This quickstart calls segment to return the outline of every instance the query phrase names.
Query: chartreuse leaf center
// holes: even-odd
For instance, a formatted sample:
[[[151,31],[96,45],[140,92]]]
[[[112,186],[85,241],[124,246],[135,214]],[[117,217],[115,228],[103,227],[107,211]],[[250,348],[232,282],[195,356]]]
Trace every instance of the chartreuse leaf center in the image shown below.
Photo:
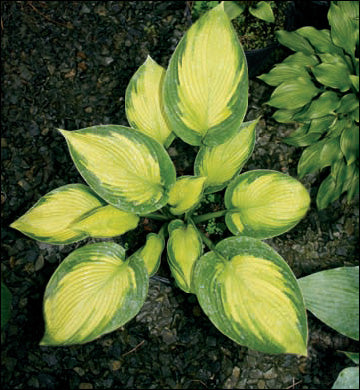
[[[60,130],[67,140],[73,160],[79,171],[95,192],[112,205],[126,211],[141,213],[155,211],[167,202],[167,190],[175,180],[175,169],[169,157],[161,145],[156,141],[144,134],[122,126],[107,125],[89,128],[71,132]]]
[[[125,249],[114,243],[99,243],[89,245],[74,251],[62,262],[50,280],[46,289],[44,299],[44,310],[46,326],[45,335],[41,342],[42,345],[68,345],[88,342],[119,327],[137,314],[144,301],[147,292],[148,276],[144,261],[135,255],[132,261],[124,262]]]

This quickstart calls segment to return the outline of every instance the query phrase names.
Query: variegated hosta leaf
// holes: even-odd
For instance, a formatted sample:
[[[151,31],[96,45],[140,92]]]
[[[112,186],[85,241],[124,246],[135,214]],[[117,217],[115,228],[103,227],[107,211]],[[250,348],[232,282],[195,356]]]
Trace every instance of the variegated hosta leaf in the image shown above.
[[[111,237],[124,234],[124,233],[137,227],[139,221],[139,217],[132,213],[120,210],[111,205],[105,205],[107,206],[100,207],[92,211],[85,216],[75,221],[71,226],[73,230],[86,233],[90,236],[100,238]]]
[[[66,139],[73,160],[78,170],[93,190],[109,203],[122,210],[139,214],[151,212],[161,208],[167,201],[167,192],[176,179],[175,169],[170,158],[163,147],[156,141],[150,137],[136,130],[122,126],[114,125],[103,125],[72,131],[60,130]]]
[[[143,260],[138,256],[134,256],[125,262],[125,250],[117,244],[109,242],[92,244],[76,250],[69,255],[60,265],[51,278],[46,288],[44,299],[45,335],[39,344],[53,346],[62,345],[81,344],[89,342],[120,327],[133,318],[139,311],[145,300],[148,288],[148,274]]]
[[[200,201],[203,193],[206,177],[187,176],[183,176],[178,178],[176,182],[169,192],[169,198],[168,202],[172,207],[170,209],[171,213],[175,215],[179,215],[184,213],[195,207]]]
[[[169,225],[169,238],[167,246],[168,260],[172,274],[178,286],[184,291],[188,293],[193,292],[192,277],[194,266],[196,262],[203,252],[202,241],[196,228],[190,223],[186,225],[182,220],[174,220]]]
[[[230,237],[217,244],[215,250],[207,253],[199,259],[195,266],[193,281],[197,297],[202,308],[216,327],[227,336],[241,345],[267,353],[293,353],[307,355],[307,324],[306,313],[302,296],[295,277],[286,262],[268,245],[256,239],[248,237]]]
[[[225,218],[227,226],[232,233],[262,239],[279,235],[291,229],[305,216],[310,204],[310,198],[308,193],[304,186],[297,180],[285,174],[270,170],[254,170],[240,175],[230,183],[225,193],[225,204],[228,211]]]
[[[165,69],[158,65],[149,55],[143,65],[139,68],[130,81],[126,91],[125,102],[126,115],[131,126],[145,133],[167,147],[168,147],[174,137],[167,123],[164,112],[162,97],[162,90],[165,73]]]
[[[229,19],[224,10],[225,5],[221,4],[208,12],[191,26],[180,42],[171,58],[164,82],[164,107],[172,130],[184,141],[192,145],[215,145],[223,142],[233,134],[241,123],[246,112],[248,99],[248,80],[246,59],[244,53]]]
[[[146,239],[146,243],[140,250],[135,253],[143,259],[149,275],[150,276],[154,275],[157,271],[160,265],[162,252],[165,244],[164,239],[161,235],[153,233],[148,233]]]
[[[20,231],[24,234],[36,240],[53,244],[69,244],[83,239],[91,235],[88,232],[74,229],[74,222],[88,213],[105,205],[105,202],[96,195],[88,186],[81,184],[70,184],[58,188],[41,197],[34,206],[22,216],[9,226]]]
[[[223,143],[215,146],[202,146],[199,151],[195,161],[194,170],[196,175],[202,176],[206,176],[205,193],[209,193],[219,191],[224,188],[231,179],[240,172],[242,168],[252,153],[255,142],[255,127],[259,119],[241,124],[241,126],[233,136]]]
[[[359,266],[356,267],[343,267],[317,272],[301,278],[298,281],[304,297],[306,308],[322,321],[337,331],[346,336],[359,341]]]

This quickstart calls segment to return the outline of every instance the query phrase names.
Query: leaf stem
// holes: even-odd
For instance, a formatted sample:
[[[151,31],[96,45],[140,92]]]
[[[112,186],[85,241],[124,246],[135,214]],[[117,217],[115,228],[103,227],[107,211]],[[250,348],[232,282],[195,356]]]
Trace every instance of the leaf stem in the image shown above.
[[[193,218],[192,218],[195,223],[198,223],[206,221],[210,219],[224,216],[228,210],[220,210],[222,211],[218,211],[198,216],[193,216]]]
[[[170,220],[170,218],[164,215],[153,213],[148,214],[142,215],[142,217],[152,219],[166,221]]]
[[[215,244],[202,232],[198,229],[198,231],[200,234],[203,241],[208,248],[212,251],[225,262],[229,261],[217,250]]]

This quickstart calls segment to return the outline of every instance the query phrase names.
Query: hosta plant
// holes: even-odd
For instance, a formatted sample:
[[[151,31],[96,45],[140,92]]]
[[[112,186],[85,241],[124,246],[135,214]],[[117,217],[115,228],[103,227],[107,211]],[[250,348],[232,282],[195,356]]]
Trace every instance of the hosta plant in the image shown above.
[[[306,355],[307,337],[307,319],[303,298],[296,279],[288,265],[277,252],[261,240],[281,234],[295,226],[306,215],[310,199],[307,191],[299,181],[285,174],[270,170],[256,170],[239,174],[254,149],[256,120],[243,123],[248,101],[248,74],[244,54],[222,3],[194,23],[179,43],[166,70],[149,57],[130,80],[126,93],[126,114],[131,127],[112,125],[96,126],[73,131],[60,130],[66,141],[73,161],[86,183],[69,184],[53,190],[41,198],[28,212],[12,223],[12,227],[37,240],[54,244],[68,244],[90,237],[102,238],[118,236],[136,227],[142,218],[152,218],[163,223],[158,233],[149,233],[143,246],[126,253],[121,245],[108,241],[89,244],[75,250],[60,264],[47,285],[44,298],[45,333],[40,345],[58,346],[89,342],[124,325],[139,312],[146,298],[150,278],[158,270],[165,245],[169,267],[178,287],[187,293],[195,293],[202,308],[216,327],[235,342],[267,353],[292,353]],[[198,149],[193,175],[176,177],[176,170],[166,150],[176,136]],[[224,216],[232,235],[214,245],[198,226],[201,222]],[[225,209],[201,215],[195,212],[205,195],[225,189]]]
[[[327,325],[344,335],[355,340],[359,341],[359,266],[341,267],[322,271],[300,278],[298,281],[304,297],[306,308]],[[359,366],[355,367],[347,367],[340,372],[332,388],[333,389],[359,389]],[[351,352],[344,352],[355,364],[359,365],[359,353]]]
[[[348,202],[358,194],[359,187],[359,17],[359,3],[355,1],[331,2],[328,18],[331,29],[318,30],[313,27],[303,27],[293,32],[277,31],[279,42],[296,52],[274,67],[269,73],[258,77],[271,86],[276,86],[268,103],[277,109],[273,116],[280,123],[299,123],[299,128],[283,141],[289,144],[305,148],[298,163],[298,173],[300,178],[310,173],[316,173],[326,168],[326,178],[322,181],[318,191],[316,201],[319,209],[323,209],[346,192]]]

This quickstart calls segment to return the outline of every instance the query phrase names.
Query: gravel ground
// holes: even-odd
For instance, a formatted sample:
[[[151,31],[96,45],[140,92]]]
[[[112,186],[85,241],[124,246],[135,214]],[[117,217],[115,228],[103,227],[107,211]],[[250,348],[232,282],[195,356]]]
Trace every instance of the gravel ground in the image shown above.
[[[71,160],[64,141],[56,129],[77,129],[97,124],[113,123],[126,125],[124,98],[127,82],[149,54],[164,67],[190,20],[184,12],[185,2],[174,1],[100,2],[46,2],[42,1],[1,3],[2,59],[2,120],[1,153],[2,174],[1,211],[2,226],[1,275],[13,295],[12,317],[2,334],[1,378],[3,389],[64,389],[165,388],[314,389],[330,388],[341,369],[353,364],[337,350],[357,350],[359,344],[336,333],[309,314],[309,353],[307,358],[293,355],[267,355],[237,345],[217,331],[200,309],[195,296],[186,294],[174,286],[165,263],[159,272],[164,279],[152,279],[146,303],[137,316],[124,327],[89,344],[62,348],[38,347],[44,328],[42,316],[42,297],[48,280],[62,259],[75,248],[91,240],[67,246],[54,246],[38,243],[9,228],[9,224],[30,208],[42,195],[59,186],[82,181]],[[317,271],[343,265],[358,265],[359,206],[357,200],[348,205],[342,198],[320,213],[313,202],[307,216],[291,232],[266,241],[283,256],[298,277]],[[244,169],[274,169],[296,176],[296,166],[302,150],[281,143],[281,137],[289,134],[294,127],[280,125],[271,119],[272,109],[264,104],[272,90],[254,79],[250,84],[250,99],[247,120],[262,116],[257,129],[257,141],[254,153]],[[180,174],[190,174],[195,153],[190,147],[176,140],[169,150]],[[146,232],[158,229],[157,224],[143,219],[138,228],[114,241],[136,248],[143,244]],[[322,177],[308,175],[302,181],[314,199]],[[215,231],[212,237],[215,241],[220,238]]]

